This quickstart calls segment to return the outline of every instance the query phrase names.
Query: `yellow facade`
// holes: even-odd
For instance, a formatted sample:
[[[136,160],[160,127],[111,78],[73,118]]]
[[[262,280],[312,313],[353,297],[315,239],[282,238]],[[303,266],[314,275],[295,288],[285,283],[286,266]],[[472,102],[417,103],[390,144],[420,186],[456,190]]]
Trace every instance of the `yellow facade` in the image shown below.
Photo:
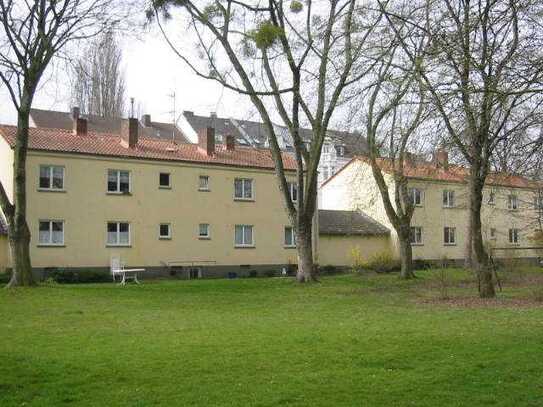
[[[126,264],[135,266],[158,267],[167,262],[210,261],[218,265],[264,265],[296,263],[296,250],[284,247],[284,228],[289,222],[273,171],[234,167],[131,159],[120,159],[95,156],[30,151],[27,164],[28,194],[28,222],[32,234],[31,253],[33,266],[38,268],[51,267],[107,267],[112,256],[120,256]],[[60,247],[41,247],[37,241],[39,220],[64,221],[64,244]],[[39,190],[39,177],[40,165],[64,166],[64,192],[48,192]],[[107,194],[107,174],[110,169],[130,171],[131,191],[128,195]],[[107,247],[107,222],[130,223],[130,247]],[[254,201],[238,201],[234,199],[234,178],[254,179]],[[236,248],[234,242],[235,225],[253,225],[254,248]],[[9,186],[10,173],[4,163],[9,162],[11,150],[2,139],[0,149],[2,156],[2,182]],[[171,240],[159,239],[159,226],[163,222],[171,225]],[[159,176],[161,172],[170,173],[171,189],[159,189]],[[199,239],[199,226],[202,222],[210,225],[210,239]],[[202,174],[209,177],[209,192],[199,191],[199,178]]]
[[[413,254],[415,259],[435,260],[450,259],[462,259],[465,253],[468,215],[467,205],[468,193],[466,184],[420,179],[410,179],[408,187],[420,189],[422,193],[422,204],[416,208],[410,225],[422,228],[422,244],[413,244]],[[538,227],[538,214],[534,205],[536,190],[488,186],[484,190],[484,200],[482,212],[483,236],[487,247],[513,248],[533,245],[531,238]],[[399,256],[397,236],[386,214],[379,191],[373,177],[370,165],[360,160],[355,160],[322,187],[321,194],[322,209],[361,210],[390,229],[392,241],[396,254]],[[536,257],[537,253],[532,250],[500,250],[493,253],[496,257]],[[454,191],[454,207],[448,208],[443,205],[443,190]],[[455,244],[444,243],[444,227],[455,228]],[[509,243],[509,229],[518,229],[518,243]],[[507,207],[510,195],[516,196],[519,209],[512,210]],[[394,200],[394,182],[390,175],[385,175],[389,188],[390,197]],[[491,192],[494,196],[494,204],[488,204]],[[490,235],[494,228],[494,236]]]
[[[0,235],[0,273],[4,272],[6,268],[10,266],[9,255],[9,246],[7,236],[3,235]]]
[[[349,267],[353,265],[355,260],[366,261],[374,255],[378,253],[391,253],[391,241],[389,236],[385,235],[376,236],[348,235],[320,235],[319,240],[319,256],[318,261],[321,266],[331,265]]]

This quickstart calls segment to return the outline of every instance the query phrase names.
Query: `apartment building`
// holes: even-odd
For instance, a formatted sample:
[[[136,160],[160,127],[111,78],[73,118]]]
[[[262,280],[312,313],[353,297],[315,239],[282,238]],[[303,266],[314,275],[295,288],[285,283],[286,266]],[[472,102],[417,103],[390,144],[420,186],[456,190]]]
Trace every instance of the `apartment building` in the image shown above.
[[[439,151],[433,161],[411,161],[406,164],[405,174],[408,178],[410,194],[415,209],[411,224],[413,253],[415,259],[434,260],[460,260],[464,258],[468,225],[468,211],[467,168],[449,163],[447,151]],[[486,182],[482,212],[483,236],[487,246],[498,257],[537,257],[538,253],[533,250],[521,250],[522,247],[534,246],[531,239],[535,231],[541,228],[541,216],[543,205],[541,194],[542,184],[516,175],[491,172]],[[386,214],[379,191],[373,177],[370,163],[363,157],[356,157],[321,187],[322,209],[362,211],[391,230],[391,250],[399,256],[398,238]],[[379,162],[389,187],[389,192],[394,202],[394,183],[390,160],[380,158]]]
[[[226,135],[232,135],[240,145],[262,148],[269,148],[268,136],[267,131],[263,123],[256,121],[217,117],[216,113],[212,112],[208,116],[198,115],[191,111],[184,111],[179,124],[186,138],[192,142],[196,142],[197,134],[200,129],[208,127],[216,128],[218,143],[223,143]],[[348,162],[353,156],[367,153],[367,140],[359,134],[333,130],[329,130],[323,146],[319,168],[319,185],[333,175]],[[280,148],[285,151],[293,151],[293,144],[288,129],[280,125],[274,125]],[[301,128],[300,132],[303,139],[310,144],[312,137],[312,133],[310,129]]]
[[[31,253],[33,265],[38,271],[53,267],[64,269],[103,269],[109,267],[111,257],[119,257],[129,266],[146,268],[148,273],[167,270],[167,265],[184,266],[205,264],[205,274],[197,277],[203,277],[235,272],[239,275],[277,270],[296,261],[294,234],[282,202],[273,169],[274,165],[269,150],[238,146],[230,136],[221,146],[215,145],[214,129],[201,129],[197,144],[177,143],[171,140],[141,135],[137,119],[122,120],[120,132],[110,133],[90,131],[86,119],[79,117],[73,119],[73,129],[67,130],[37,127],[31,129],[27,168],[28,190],[28,221],[32,236]],[[12,179],[13,148],[17,129],[12,126],[0,126],[0,179],[10,196],[13,188]],[[296,194],[294,159],[286,152],[284,158],[285,167],[292,175],[291,193]]]

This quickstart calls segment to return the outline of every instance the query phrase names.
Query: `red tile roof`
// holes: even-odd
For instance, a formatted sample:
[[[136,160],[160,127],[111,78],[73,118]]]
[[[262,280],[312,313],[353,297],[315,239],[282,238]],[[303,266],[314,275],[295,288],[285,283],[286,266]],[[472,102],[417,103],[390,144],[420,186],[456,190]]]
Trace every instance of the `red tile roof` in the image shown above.
[[[137,146],[133,148],[127,148],[120,144],[121,136],[114,134],[91,132],[84,136],[75,136],[72,131],[61,129],[37,128],[30,128],[29,149],[32,150],[106,156],[121,158],[130,158],[156,160],[177,161],[215,165],[271,169],[275,167],[270,150],[236,146],[235,151],[227,151],[224,146],[217,146],[216,154],[208,156],[194,144],[176,144],[172,141],[140,136]],[[12,148],[15,144],[16,132],[16,126],[0,125],[0,134]],[[296,170],[296,163],[294,157],[288,153],[283,153],[283,162],[286,170]]]
[[[432,181],[437,181],[459,183],[466,183],[469,172],[468,168],[450,163],[447,169],[427,161],[419,162],[404,163],[404,173],[408,178]],[[522,176],[511,174],[493,172],[489,174],[486,181],[486,185],[532,189],[537,188],[543,188],[543,182],[534,181]],[[381,170],[387,173],[392,173],[393,167],[393,162],[387,158],[381,158],[377,160]],[[356,160],[362,161],[369,164],[369,159],[366,157],[356,157],[348,163],[332,177],[321,185],[325,185],[340,172]]]

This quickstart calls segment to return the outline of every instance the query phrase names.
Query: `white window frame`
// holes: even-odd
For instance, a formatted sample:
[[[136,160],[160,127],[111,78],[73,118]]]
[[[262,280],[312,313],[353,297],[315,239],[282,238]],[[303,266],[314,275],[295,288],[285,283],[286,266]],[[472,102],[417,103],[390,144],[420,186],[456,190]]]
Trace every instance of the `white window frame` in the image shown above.
[[[341,146],[337,146],[337,154],[339,157],[343,157],[345,154],[345,147],[340,145]]]
[[[106,221],[106,247],[131,247],[131,238],[132,226],[130,222],[126,221]],[[128,243],[120,243],[120,224],[128,224]],[[117,224],[116,231],[116,237],[117,235],[116,243],[111,243],[108,241],[109,233],[108,228],[109,230],[109,224]]]
[[[509,231],[508,235],[509,244],[515,245],[519,245],[520,243],[520,230],[517,228],[510,228]]]
[[[287,182],[288,186],[290,197],[293,203],[296,203],[298,200],[299,191],[298,190],[298,184],[294,182]],[[296,196],[294,199],[294,191],[296,191]]]
[[[172,188],[171,181],[171,173],[167,172],[161,172],[163,171],[159,172],[159,189],[170,189]],[[168,177],[168,185],[162,185],[161,183],[161,179],[162,175],[167,175]]]
[[[495,205],[495,191],[493,190],[491,190],[489,194],[488,201],[488,205]]]
[[[443,190],[443,208],[454,208],[455,206],[455,191],[453,190]]]
[[[419,246],[424,244],[423,237],[423,228],[420,226],[411,226],[410,231],[410,244],[413,246]],[[421,239],[417,239],[417,231],[420,232],[418,237]]]
[[[295,228],[291,226],[285,226],[284,229],[283,237],[284,241],[284,247],[287,248],[295,248],[296,246],[296,235]],[[287,230],[290,229],[290,236],[292,243],[288,244],[286,237],[287,237]]]
[[[206,223],[200,223],[198,226],[198,238],[204,240],[206,240],[211,239],[210,226],[210,224]],[[201,234],[202,229],[201,228],[202,226],[206,226],[207,234],[205,235]]]
[[[255,199],[255,184],[254,179],[250,178],[235,178],[234,181],[234,200],[239,201],[254,201]],[[242,196],[240,197],[236,196],[236,182],[238,182],[239,181],[243,182],[242,183],[242,191],[241,189]],[[246,192],[246,182],[249,182],[251,185],[251,195],[252,196],[248,197],[245,196]]]
[[[514,211],[518,210],[519,209],[518,196],[515,194],[509,194],[508,197],[508,201],[507,206],[509,210]]]
[[[167,222],[163,223],[160,223],[159,226],[159,240],[171,240],[172,238],[172,224]],[[168,234],[166,235],[162,235],[162,226],[167,226],[168,228]]]
[[[65,246],[65,221],[57,219],[40,219],[38,223],[38,246],[43,247],[61,247]],[[62,226],[62,242],[54,243],[53,240],[53,223],[60,223]],[[40,229],[41,223],[48,223],[49,227],[48,234],[49,232],[49,238],[47,242],[41,242],[40,240],[41,234]]]
[[[497,229],[495,228],[490,228],[490,239],[492,240],[496,240],[497,238]]]
[[[132,178],[131,171],[127,170],[112,169],[108,169],[107,172],[106,186],[106,190],[108,194],[120,195],[129,194],[132,192]],[[120,190],[121,180],[121,173],[128,173],[128,191],[124,192]],[[109,191],[109,178],[110,172],[116,172],[116,191]]]
[[[255,247],[254,226],[254,225],[239,224],[234,226],[234,243],[235,247],[240,248],[251,248]],[[239,245],[236,241],[236,232],[238,227],[242,227],[242,238],[243,242]],[[252,241],[249,243],[245,242],[245,228],[251,228],[251,235]]]
[[[61,192],[65,191],[65,167],[58,165],[51,165],[45,164],[39,166],[38,183],[38,191],[50,191]],[[54,181],[53,173],[55,169],[62,169],[62,187],[58,188],[54,187],[53,179]],[[48,170],[49,187],[41,187],[41,172],[43,168]]]
[[[411,201],[412,205],[415,207],[421,207],[423,206],[424,196],[423,192],[420,188],[412,187],[414,188],[409,188],[409,194]],[[417,192],[419,197],[420,202],[418,203],[416,202]]]
[[[444,239],[443,241],[445,246],[453,246],[457,245],[456,227],[452,227],[446,226],[443,229],[443,235]],[[451,231],[453,232],[452,235],[453,239],[451,242]]]
[[[209,180],[210,182],[210,177],[207,175],[199,175],[198,182],[198,190],[201,191],[210,191]],[[202,186],[202,180],[204,179],[206,180],[205,185],[206,186]]]

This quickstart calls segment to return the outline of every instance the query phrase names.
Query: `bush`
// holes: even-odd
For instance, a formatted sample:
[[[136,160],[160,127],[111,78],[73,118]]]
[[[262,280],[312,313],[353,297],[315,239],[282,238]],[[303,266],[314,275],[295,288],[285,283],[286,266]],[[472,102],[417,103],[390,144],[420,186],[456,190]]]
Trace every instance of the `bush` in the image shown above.
[[[7,270],[0,272],[0,284],[7,284],[10,280],[11,276],[11,272]]]
[[[52,280],[58,283],[65,284],[94,283],[111,282],[112,278],[109,272],[104,271],[84,270],[79,271],[65,270],[55,268],[53,269],[46,269],[44,276],[45,280]]]
[[[319,274],[326,275],[330,275],[337,274],[341,272],[341,270],[335,266],[331,265],[326,265],[324,266],[319,268]]]
[[[398,271],[401,269],[401,264],[399,259],[394,258],[390,252],[386,251],[382,251],[375,254],[370,257],[367,261],[363,261],[360,256],[357,260],[357,268],[355,268],[356,271],[360,271],[365,269],[374,271],[378,273],[386,273]]]

